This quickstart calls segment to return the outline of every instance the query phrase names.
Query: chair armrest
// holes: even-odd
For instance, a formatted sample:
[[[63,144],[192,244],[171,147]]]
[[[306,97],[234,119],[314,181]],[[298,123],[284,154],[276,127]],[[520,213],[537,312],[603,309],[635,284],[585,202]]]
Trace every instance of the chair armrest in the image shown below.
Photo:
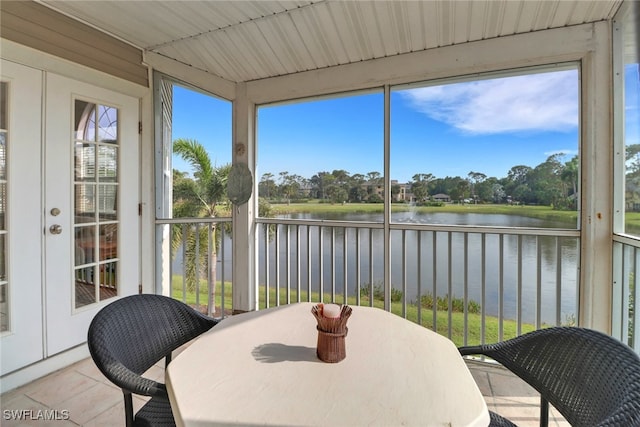
[[[464,347],[459,347],[458,350],[462,356],[471,355],[483,355],[485,350],[484,351],[484,346],[462,346]]]
[[[164,398],[168,399],[168,396],[165,384],[146,378],[132,371],[119,362],[113,361],[113,363],[108,366],[109,374],[103,372],[112,382],[123,389],[135,394],[154,397]]]

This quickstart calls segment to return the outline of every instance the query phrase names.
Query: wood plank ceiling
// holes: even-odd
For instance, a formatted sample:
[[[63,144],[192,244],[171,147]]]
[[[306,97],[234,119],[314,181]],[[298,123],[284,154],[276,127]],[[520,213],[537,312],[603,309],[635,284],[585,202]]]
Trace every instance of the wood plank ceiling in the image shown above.
[[[151,51],[234,82],[248,81],[312,70],[479,40],[566,26],[611,19],[623,0],[488,0],[454,1],[236,1],[104,1],[41,0],[43,4],[104,31],[146,51]]]

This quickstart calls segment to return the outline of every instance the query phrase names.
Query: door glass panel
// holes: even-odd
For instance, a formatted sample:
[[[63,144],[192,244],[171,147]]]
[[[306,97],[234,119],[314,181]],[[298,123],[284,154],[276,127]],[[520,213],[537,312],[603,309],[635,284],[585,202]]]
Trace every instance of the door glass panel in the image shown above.
[[[75,181],[74,216],[75,240],[75,308],[80,307],[113,297],[118,294],[118,220],[118,154],[118,110],[112,107],[76,100],[75,135]]]
[[[118,229],[117,223],[112,224],[100,225],[100,260],[109,260],[117,258],[117,243]]]
[[[8,83],[0,82],[0,333],[9,330],[9,309],[8,296],[9,286],[6,268],[7,246],[6,248],[7,237],[6,220],[5,218],[7,210],[7,176],[6,172],[7,164],[7,158],[6,153],[8,134],[8,120],[7,116],[8,100]]]
[[[99,146],[98,163],[98,172],[101,182],[117,182],[117,148],[112,146]]]
[[[109,221],[113,220],[117,218],[117,185],[98,185],[99,192],[98,190],[99,216],[100,220],[104,220]]]
[[[95,141],[95,104],[79,100],[75,100],[75,132],[77,140]]]
[[[0,106],[3,108],[0,108],[0,129],[7,130],[7,90],[7,82],[0,82]]]
[[[77,181],[95,181],[95,145],[90,143],[76,143],[75,150],[74,179]]]
[[[117,121],[118,114],[116,108],[104,106],[98,106],[99,123],[98,132],[98,140],[101,142],[117,144],[117,136],[118,132]]]
[[[90,184],[76,184],[75,187],[74,205],[75,213],[75,222],[80,223],[95,222],[95,193],[96,185]]]
[[[2,234],[0,234],[0,282],[5,282],[7,279],[7,275],[5,259],[5,247],[6,235]]]
[[[94,226],[80,227],[75,227],[75,266],[81,266],[91,263],[95,259],[94,252]]]
[[[6,208],[5,204],[7,192],[7,186],[6,182],[2,182],[2,179],[0,179],[0,230],[6,229],[6,222],[5,217],[6,213],[5,208]]]

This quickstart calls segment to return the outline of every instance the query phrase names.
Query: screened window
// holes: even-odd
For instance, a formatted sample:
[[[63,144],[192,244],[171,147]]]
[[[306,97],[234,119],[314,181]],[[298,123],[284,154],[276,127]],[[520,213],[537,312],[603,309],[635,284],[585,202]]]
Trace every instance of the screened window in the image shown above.
[[[562,228],[576,228],[579,199],[579,76],[577,68],[568,66],[558,71],[538,72],[500,77],[491,76],[470,80],[395,87],[391,96],[391,174],[397,185],[396,191],[391,190],[394,201],[403,202],[412,207],[392,217],[392,221],[441,224]]]
[[[624,232],[636,236],[640,236],[640,68],[638,55],[637,20],[638,8],[625,16],[622,26],[622,42],[620,47],[622,51],[621,80],[622,103],[623,109],[615,119],[619,119],[617,132],[621,135],[625,148],[624,195]]]
[[[171,131],[172,149],[173,205],[172,217],[231,217],[230,205],[226,197],[226,179],[231,164],[232,134],[232,103],[179,85],[172,85],[173,98]]]
[[[232,206],[227,196],[227,183],[232,161],[232,103],[156,73],[156,86],[160,91],[156,108],[162,131],[156,158],[157,180],[156,205],[158,257],[164,264],[159,280],[164,292],[175,298],[193,302],[195,306],[211,315],[225,311],[225,303],[230,306],[232,261],[231,254],[231,224]]]
[[[382,221],[384,194],[384,135],[383,131],[384,117],[383,92],[355,94],[283,104],[263,106],[258,109],[258,164],[256,177],[262,206],[268,205],[267,210],[261,209],[260,215],[302,219],[327,219],[361,221]]]

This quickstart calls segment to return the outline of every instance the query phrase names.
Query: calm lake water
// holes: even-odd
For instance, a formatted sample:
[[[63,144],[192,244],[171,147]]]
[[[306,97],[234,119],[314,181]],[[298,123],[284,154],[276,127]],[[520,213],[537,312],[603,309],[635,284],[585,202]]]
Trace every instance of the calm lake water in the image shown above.
[[[579,241],[575,238],[558,239],[551,237],[507,236],[455,233],[407,230],[403,235],[402,230],[393,230],[391,236],[391,280],[393,289],[406,295],[408,301],[417,301],[421,295],[429,294],[443,296],[449,294],[462,299],[466,291],[468,298],[482,305],[488,315],[497,316],[501,305],[505,318],[516,319],[520,313],[524,322],[535,322],[539,283],[540,281],[541,322],[555,324],[558,316],[563,323],[577,316],[577,286],[579,259]],[[335,292],[341,302],[346,289],[347,296],[356,295],[359,287],[382,287],[384,274],[383,230],[349,229],[337,228],[333,231],[327,227],[312,226],[309,230],[311,252],[307,252],[307,226],[302,226],[299,233],[300,265],[298,270],[296,249],[298,236],[293,226],[290,231],[290,240],[287,246],[285,229],[280,226],[279,276],[276,280],[275,238],[269,240],[269,285],[272,289],[278,283],[281,293],[287,292],[287,264],[289,268],[288,282],[292,290],[297,289],[297,278],[300,277],[302,290],[307,290],[310,270],[312,292]],[[492,214],[428,213],[401,212],[392,214],[392,223],[416,223],[551,228],[568,228],[567,224],[511,215]],[[336,214],[332,215],[294,214],[282,218],[380,222],[381,214]],[[224,240],[225,261],[219,260],[217,272],[218,280],[232,281],[231,256],[231,239],[228,235]],[[264,228],[259,226],[259,280],[261,285],[266,283]],[[181,271],[181,255],[179,251],[174,264],[174,275]],[[321,240],[324,254],[321,267],[319,246]],[[360,248],[356,251],[356,231],[360,236]],[[360,275],[356,273],[358,260]]]
[[[555,324],[558,316],[563,323],[577,315],[577,283],[579,259],[579,241],[575,238],[556,239],[551,237],[507,236],[490,235],[455,233],[407,230],[403,235],[402,230],[393,230],[391,236],[391,280],[393,288],[406,295],[408,301],[416,301],[420,295],[435,294],[442,296],[450,294],[459,299],[465,295],[465,280],[467,297],[483,305],[488,315],[498,315],[501,304],[505,318],[516,319],[519,311],[524,322],[536,321],[536,303],[538,299],[538,281],[540,282],[541,322]],[[333,234],[330,228],[322,228],[323,261],[321,270],[319,259],[320,230],[316,226],[310,228],[311,252],[311,291],[335,292],[339,302],[346,291],[347,295],[356,295],[358,287],[382,286],[384,275],[383,230],[361,230],[359,256],[356,250],[356,229],[348,228],[345,240],[343,228],[336,228]],[[566,223],[553,222],[513,215],[489,214],[432,213],[424,214],[404,212],[392,214],[392,223],[417,223],[550,228],[568,228]],[[299,273],[302,289],[307,289],[309,270],[307,262],[307,227],[300,227],[300,268],[298,273],[295,229],[291,230],[288,248],[285,233],[280,236],[280,260],[279,281],[275,276],[275,240],[270,242],[269,282],[272,287],[279,282],[282,292],[286,290],[287,252],[291,252],[289,278],[293,290],[296,286]],[[380,214],[336,214],[332,215],[296,214],[285,217],[293,219],[319,219],[349,221],[380,221]],[[262,233],[260,245],[260,282],[265,284],[264,237]],[[359,278],[356,271],[356,260],[359,260]],[[522,262],[519,270],[519,251]],[[539,268],[537,262],[539,252],[540,258]],[[484,266],[482,259],[484,246]]]

